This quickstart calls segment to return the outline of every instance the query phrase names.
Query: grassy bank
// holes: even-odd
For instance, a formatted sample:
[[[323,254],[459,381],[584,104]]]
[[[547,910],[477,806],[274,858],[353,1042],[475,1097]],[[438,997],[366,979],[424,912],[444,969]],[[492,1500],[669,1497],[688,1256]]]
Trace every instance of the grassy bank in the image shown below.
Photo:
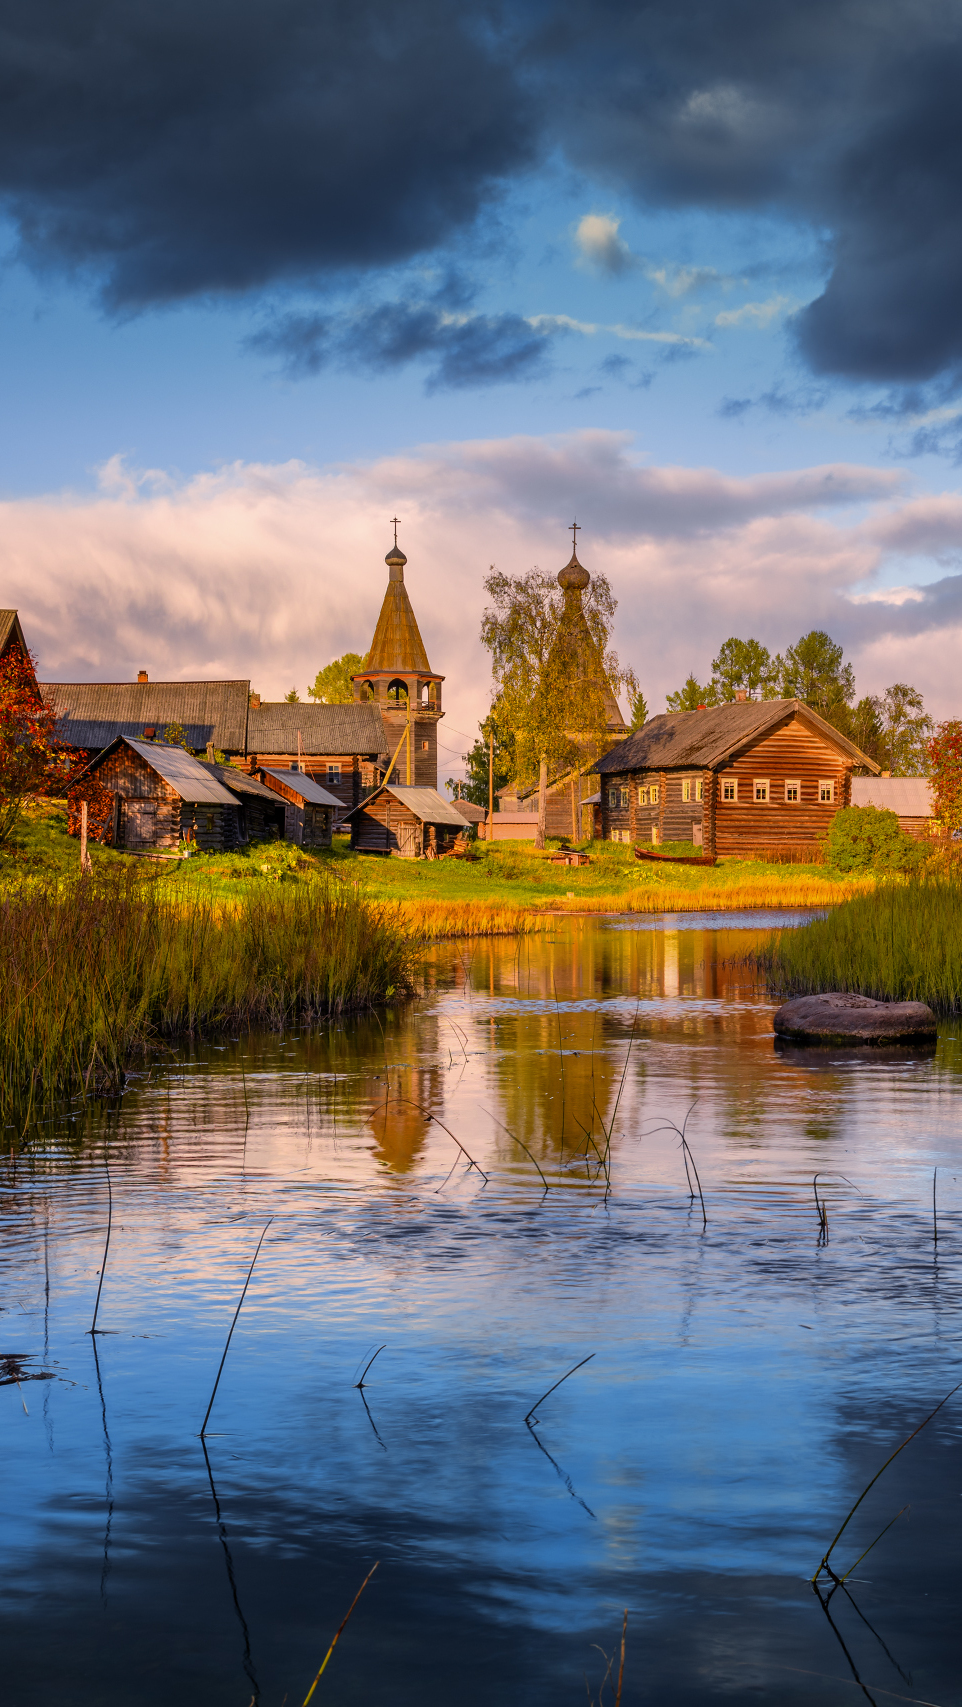
[[[885,885],[874,893],[849,900],[834,910],[831,917],[794,930],[777,933],[757,960],[773,990],[784,997],[831,990],[856,992],[880,1000],[921,1000],[943,1015],[962,1011],[962,881],[947,875]]]
[[[273,1027],[379,1003],[413,992],[417,957],[413,943],[384,908],[369,905],[352,887],[322,882],[272,889],[260,883],[227,907],[203,893],[189,898],[161,879],[145,877],[142,870],[105,872],[48,885],[34,882],[0,900],[0,1124],[23,1124],[56,1100],[91,1089],[117,1088],[131,1059],[165,1035],[253,1025]]]

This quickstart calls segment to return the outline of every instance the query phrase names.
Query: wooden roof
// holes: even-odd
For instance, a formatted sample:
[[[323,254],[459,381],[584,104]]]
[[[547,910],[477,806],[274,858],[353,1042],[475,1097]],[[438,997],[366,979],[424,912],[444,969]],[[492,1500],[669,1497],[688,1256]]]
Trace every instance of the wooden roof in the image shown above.
[[[110,754],[126,745],[144,761],[188,803],[236,807],[236,798],[211,773],[213,768],[201,763],[181,747],[158,742],[144,741],[119,736],[94,758],[80,775],[84,776],[95,772]]]
[[[337,797],[319,785],[310,777],[300,772],[292,771],[281,771],[264,768],[263,775],[277,784],[282,785],[307,804],[329,806],[340,810],[343,804]],[[266,788],[276,798],[277,792],[268,781]]]
[[[452,803],[448,802],[434,789],[427,787],[412,787],[393,785],[383,785],[367,796],[352,812],[345,814],[346,821],[372,804],[375,799],[383,794],[389,794],[421,821],[430,824],[443,824],[455,826],[463,831],[466,823],[464,816],[458,813]]]
[[[359,677],[369,672],[432,673],[410,599],[403,581],[403,568],[392,567],[371,647]]]
[[[391,748],[378,707],[371,703],[328,704],[270,702],[249,710],[247,718],[247,750],[253,754],[280,755],[297,754],[299,730],[304,755],[331,756],[365,754],[376,756],[390,753]]]
[[[68,745],[83,749],[103,749],[119,736],[141,739],[145,728],[154,727],[160,736],[170,723],[183,726],[188,742],[194,748],[204,749],[210,740],[220,751],[245,753],[249,681],[191,681],[166,683],[40,683],[40,692],[57,713],[59,735]]]
[[[6,610],[0,609],[0,658],[13,640],[18,641],[26,655],[28,650],[25,638],[20,624],[17,610],[13,609]]]
[[[457,799],[452,802],[454,808],[467,822],[476,824],[486,822],[487,818],[487,809],[463,799]]]
[[[879,767],[805,703],[793,699],[787,700],[736,702],[692,712],[659,715],[649,720],[642,728],[614,747],[592,767],[596,774],[640,770],[720,768],[795,716],[858,765],[877,773]]]
[[[269,800],[273,805],[277,805],[277,798],[273,791],[247,773],[232,765],[223,765],[202,760],[197,761],[229,790],[236,795],[249,795]]]
[[[852,779],[851,805],[856,806],[871,806],[895,812],[901,817],[931,818],[934,812],[932,781],[923,776],[908,777],[864,777]]]

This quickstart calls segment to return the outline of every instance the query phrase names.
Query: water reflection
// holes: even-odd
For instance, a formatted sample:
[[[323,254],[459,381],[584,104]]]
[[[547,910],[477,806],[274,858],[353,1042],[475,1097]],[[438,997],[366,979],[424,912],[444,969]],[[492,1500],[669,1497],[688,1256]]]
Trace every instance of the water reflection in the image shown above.
[[[6,1681],[17,1707],[61,1697],[83,1707],[177,1701],[209,1707],[302,1699],[335,1629],[374,1558],[383,1560],[324,1677],[332,1699],[417,1704],[456,1693],[473,1707],[513,1693],[539,1707],[575,1699],[630,1608],[624,1703],[817,1702],[908,1697],[952,1706],[960,1673],[954,1507],[962,1492],[959,1413],[950,1406],[889,1469],[852,1529],[851,1561],[903,1504],[912,1505],[838,1596],[821,1606],[806,1581],[845,1511],[888,1453],[957,1379],[962,1165],[959,1028],[943,1027],[935,1054],[778,1049],[743,955],[771,922],[691,919],[564,922],[550,938],[440,946],[430,955],[423,997],[403,1011],[295,1036],[228,1039],[180,1049],[105,1113],[52,1124],[10,1148],[3,1177],[3,1354],[52,1370],[41,1411],[4,1386],[6,1548],[0,1562]],[[257,1234],[274,1217],[232,1340],[206,1447],[195,1437]],[[676,1134],[689,1108],[688,1136],[705,1190],[707,1226],[690,1200]],[[87,1337],[107,1230],[106,1149],[115,1205],[97,1339]],[[609,1179],[590,1155],[610,1132]],[[938,1166],[939,1240],[933,1238],[931,1189]],[[532,1400],[577,1367],[530,1419]],[[378,1344],[363,1390],[352,1384]]]

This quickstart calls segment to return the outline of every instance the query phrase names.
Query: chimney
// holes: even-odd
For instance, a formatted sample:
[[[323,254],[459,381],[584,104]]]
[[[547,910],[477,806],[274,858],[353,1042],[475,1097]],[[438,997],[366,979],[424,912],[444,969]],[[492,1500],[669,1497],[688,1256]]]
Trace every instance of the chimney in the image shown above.
[[[882,770],[880,773],[880,777],[883,779],[891,779],[891,770]]]
[[[259,709],[261,705],[261,697],[259,693],[252,692],[250,695],[250,707],[254,709]]]
[[[748,698],[747,690],[743,688],[735,689],[735,698],[736,702],[745,702]]]
[[[206,756],[208,762],[213,763],[214,761],[215,749],[213,739],[207,741],[206,746]]]
[[[700,704],[697,706],[697,710],[703,710],[707,708],[704,704]]]
[[[144,670],[138,671],[138,683],[145,684],[148,682],[148,673]]]

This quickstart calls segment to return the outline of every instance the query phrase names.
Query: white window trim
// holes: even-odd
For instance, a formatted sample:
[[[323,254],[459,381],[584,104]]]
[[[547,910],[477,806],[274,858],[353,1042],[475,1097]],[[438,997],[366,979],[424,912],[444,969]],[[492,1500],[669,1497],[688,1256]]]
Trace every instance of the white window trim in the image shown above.
[[[771,792],[770,779],[766,778],[753,778],[752,800],[753,804],[771,804]],[[759,788],[763,788],[765,792],[763,797],[759,797],[758,792]]]
[[[784,786],[784,794],[785,802],[791,804],[801,804],[802,798],[802,785],[800,779],[786,779]],[[798,791],[795,800],[790,799],[789,791],[792,787]]]
[[[819,804],[835,804],[835,779],[819,779],[818,787],[819,793]],[[828,800],[823,797],[823,790],[828,788],[829,792]]]
[[[723,804],[738,804],[738,781],[737,777],[723,777],[720,780],[721,800]],[[732,788],[734,792],[731,796],[726,796],[726,789]]]

